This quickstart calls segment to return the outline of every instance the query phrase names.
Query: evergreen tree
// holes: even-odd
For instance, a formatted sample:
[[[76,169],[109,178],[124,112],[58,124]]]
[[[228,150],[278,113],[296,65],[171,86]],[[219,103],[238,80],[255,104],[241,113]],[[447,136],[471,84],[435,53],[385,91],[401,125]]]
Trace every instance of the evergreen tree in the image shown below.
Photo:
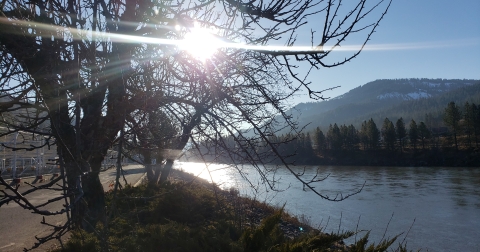
[[[478,137],[480,134],[480,107],[476,107],[478,106],[474,103],[472,103],[472,107],[473,125],[473,130],[475,143],[477,148],[479,147],[478,141]]]
[[[455,147],[457,151],[458,149],[457,136],[457,133],[460,127],[459,123],[462,117],[462,116],[461,112],[456,104],[452,100],[447,106],[447,108],[445,108],[444,121],[447,126],[452,130],[454,137]]]
[[[292,133],[287,133],[286,135],[281,137],[282,141],[286,143],[285,146],[283,155],[286,157],[292,157],[296,154],[298,143],[298,138],[293,136]]]
[[[336,123],[332,126],[331,124],[327,133],[327,138],[330,145],[330,148],[333,150],[340,150],[342,145],[342,139],[341,135],[340,130],[337,124]]]
[[[313,145],[312,147],[312,142],[311,138],[310,133],[307,133],[304,138],[303,141],[303,145],[305,158],[310,159],[315,156],[314,154]]]
[[[405,124],[402,117],[401,117],[397,120],[396,125],[396,129],[395,127],[396,135],[397,139],[399,140],[400,148],[403,152],[403,140],[406,136],[406,131]]]
[[[327,133],[326,131],[326,136],[327,148],[330,150],[332,150],[332,140],[333,130],[333,126],[334,125],[330,124]]]
[[[420,126],[419,124],[418,129],[419,138],[421,139],[422,143],[422,149],[426,148],[425,147],[425,141],[431,137],[431,133],[428,129],[425,123],[424,122],[420,122]]]
[[[396,140],[395,129],[393,123],[387,118],[385,118],[382,128],[382,135],[384,143],[387,149],[394,150],[395,140]]]
[[[357,131],[355,127],[354,128],[353,124],[352,124],[348,126],[348,130],[347,137],[348,148],[353,149],[354,149],[357,144],[358,144],[359,140],[358,132]]]
[[[464,130],[465,134],[467,135],[468,145],[471,146],[471,137],[472,133],[474,130],[474,115],[473,106],[468,103],[470,102],[467,101],[464,106],[464,121],[465,119]]]
[[[416,144],[418,140],[419,136],[418,128],[416,122],[412,119],[409,126],[409,138],[412,144],[413,144],[414,150],[416,150]]]
[[[370,148],[375,149],[376,149],[378,145],[378,141],[380,137],[380,132],[377,127],[375,123],[372,118],[368,121],[367,126],[367,132],[368,140]]]
[[[340,127],[340,135],[341,133],[342,144],[343,148],[350,150],[352,150],[354,147],[358,142],[358,138],[357,131],[353,125],[345,126],[347,125],[343,125],[341,126]]]
[[[363,144],[364,150],[367,148],[368,142],[368,134],[367,121],[364,121],[361,126],[359,137],[360,138],[360,142]]]
[[[319,152],[323,152],[326,148],[326,140],[324,134],[320,128],[318,127],[317,126],[314,137],[317,151]]]
[[[344,149],[348,149],[349,146],[348,141],[348,127],[344,124],[345,125],[341,125],[339,129],[340,129],[340,134],[342,142],[342,146]]]

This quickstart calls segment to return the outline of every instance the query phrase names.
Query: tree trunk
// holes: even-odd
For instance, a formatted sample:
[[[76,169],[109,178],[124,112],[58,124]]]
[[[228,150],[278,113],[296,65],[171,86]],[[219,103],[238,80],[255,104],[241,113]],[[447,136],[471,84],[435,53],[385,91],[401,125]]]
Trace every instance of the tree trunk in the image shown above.
[[[81,168],[82,172],[79,172],[79,162],[71,161],[67,164],[66,163],[69,189],[74,189],[74,193],[70,198],[70,203],[72,206],[72,219],[76,227],[80,227],[88,232],[93,232],[98,221],[105,222],[105,195],[103,186],[100,181],[99,174],[102,160],[95,158],[88,163],[83,164]],[[89,165],[91,167],[84,167]]]
[[[98,221],[105,222],[105,198],[104,189],[100,181],[98,172],[91,172],[86,175],[82,177],[82,185],[84,193],[83,199],[85,200],[86,208],[81,214],[82,222],[82,228],[88,232],[93,232]]]
[[[157,183],[158,179],[159,180],[160,175],[162,168],[161,170],[161,165],[157,163],[154,167],[154,171],[155,175],[153,181],[151,182],[156,183]]]
[[[159,183],[161,184],[167,181],[169,175],[171,171],[174,161],[173,159],[167,159],[167,161],[161,173],[161,175]]]
[[[149,183],[155,182],[155,175],[151,164],[150,163],[146,163],[144,164],[147,176],[147,179]]]
[[[191,132],[194,127],[200,123],[201,119],[202,112],[198,111],[196,111],[196,112],[187,125],[184,125],[184,127],[182,131],[182,135],[180,136],[176,145],[174,149],[172,150],[176,150],[180,151],[184,149],[190,137]],[[159,182],[160,184],[166,182],[169,175],[171,171],[174,161],[176,157],[177,156],[168,158],[167,159],[166,163],[161,173],[160,181]]]
[[[144,164],[147,175],[147,179],[149,183],[152,183],[154,180],[155,175],[154,174],[151,163],[152,162],[151,158],[151,154],[149,150],[145,150],[147,151],[142,151],[141,154],[143,155],[144,159]]]
[[[82,199],[83,195],[83,189],[79,188],[81,176],[81,172],[76,166],[75,161],[71,160],[64,159],[65,166],[60,168],[65,169],[64,175],[65,174],[67,178],[67,184],[69,196],[69,202],[71,210],[71,219],[73,223],[73,227],[81,227],[82,219],[82,213],[86,207],[83,203]],[[60,158],[63,158],[60,153]]]
[[[89,232],[93,232],[97,223],[105,221],[105,195],[103,186],[100,181],[99,174],[103,159],[101,156],[92,158],[89,163],[74,160],[70,158],[65,161],[65,167],[67,178],[68,188],[70,193],[70,199],[71,215],[74,227],[83,229]]]

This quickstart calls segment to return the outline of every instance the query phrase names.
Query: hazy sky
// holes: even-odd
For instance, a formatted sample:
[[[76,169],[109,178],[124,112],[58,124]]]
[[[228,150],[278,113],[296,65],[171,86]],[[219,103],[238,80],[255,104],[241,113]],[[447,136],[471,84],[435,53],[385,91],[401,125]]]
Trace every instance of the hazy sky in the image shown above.
[[[480,0],[394,0],[389,11],[368,44],[369,46],[386,45],[389,49],[376,51],[368,50],[363,51],[356,59],[342,66],[334,68],[316,70],[311,76],[312,88],[319,90],[340,85],[341,87],[325,93],[326,97],[336,97],[356,87],[377,79],[410,78],[478,79],[480,79]],[[312,101],[302,92],[301,96],[294,98],[293,103]],[[399,50],[399,46],[405,48]]]

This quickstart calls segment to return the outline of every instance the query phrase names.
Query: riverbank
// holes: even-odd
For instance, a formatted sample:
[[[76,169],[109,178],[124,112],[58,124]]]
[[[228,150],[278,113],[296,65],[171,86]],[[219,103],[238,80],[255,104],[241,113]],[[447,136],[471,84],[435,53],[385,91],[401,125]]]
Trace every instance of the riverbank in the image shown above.
[[[190,184],[190,186],[200,186],[204,189],[213,192],[216,198],[216,203],[220,206],[232,209],[238,217],[238,220],[241,228],[249,228],[258,227],[261,223],[262,220],[282,210],[261,202],[245,197],[240,197],[238,190],[232,188],[228,190],[223,190],[207,181],[192,174],[179,170],[172,170],[171,178],[172,182],[180,184]],[[283,211],[282,212],[282,217],[279,223],[279,226],[285,236],[291,239],[298,237],[303,234],[315,231],[314,228]]]
[[[326,151],[314,161],[316,165],[331,165],[354,166],[385,166],[408,167],[478,167],[480,163],[480,149],[476,148],[470,148],[457,150],[453,148],[443,148],[421,149],[405,148],[402,150],[353,150],[331,151]]]
[[[325,150],[307,155],[305,153],[294,155],[284,158],[287,163],[298,165],[320,165],[343,166],[384,166],[407,167],[479,167],[480,161],[480,148],[470,147],[463,146],[457,150],[453,147],[431,147],[423,149],[421,146],[416,148],[406,147],[402,149],[389,150],[385,149],[365,149],[361,148],[334,150]],[[208,162],[228,164],[232,162],[230,157],[214,156],[205,155],[203,156]],[[192,155],[187,159],[182,159],[182,161],[193,162],[203,162],[203,160]],[[281,164],[281,161],[271,156],[269,161],[264,161],[268,164]],[[236,161],[241,162],[241,160]]]
[[[330,202],[315,196],[313,192],[304,189],[295,177],[286,169],[279,166],[275,173],[278,189],[286,191],[278,193],[261,186],[255,191],[251,190],[248,183],[237,173],[237,169],[242,170],[249,180],[256,185],[262,179],[254,166],[243,165],[234,169],[227,169],[222,164],[210,164],[211,176],[215,182],[224,186],[234,186],[240,188],[241,194],[265,200],[274,205],[285,205],[286,210],[298,216],[305,215],[313,225],[329,232],[337,232],[339,226],[348,230],[371,230],[370,240],[377,242],[383,238],[387,228],[386,237],[392,237],[402,232],[401,240],[405,239],[410,249],[426,251],[475,251],[480,245],[477,238],[480,225],[479,219],[480,201],[478,188],[480,188],[480,169],[464,167],[400,167],[378,166],[296,166],[291,168],[295,174],[303,174],[302,178],[309,179],[314,177],[321,178],[328,176],[325,180],[314,184],[315,188],[328,196],[333,197],[340,194],[346,195],[364,186],[362,192],[341,202]],[[202,164],[198,163],[179,163],[178,167],[188,172],[200,173]],[[199,175],[206,179],[210,179],[210,174],[204,172]],[[273,169],[278,167],[266,165],[265,169]]]
[[[320,251],[364,251],[367,246],[366,239],[361,239],[354,245],[347,247],[342,243],[345,238],[352,236],[355,232],[346,232],[326,234],[315,229],[282,211],[257,201],[239,196],[236,190],[224,190],[190,174],[175,170],[172,175],[170,182],[163,185],[141,185],[135,188],[129,186],[117,194],[116,208],[107,210],[113,215],[107,230],[102,226],[97,226],[98,234],[88,234],[84,232],[73,232],[72,237],[62,251],[101,251],[107,248],[111,251],[188,251],[310,251],[316,249]],[[386,250],[392,243],[386,241],[377,246],[379,252]],[[113,199],[112,194],[108,193],[107,198],[110,207]]]

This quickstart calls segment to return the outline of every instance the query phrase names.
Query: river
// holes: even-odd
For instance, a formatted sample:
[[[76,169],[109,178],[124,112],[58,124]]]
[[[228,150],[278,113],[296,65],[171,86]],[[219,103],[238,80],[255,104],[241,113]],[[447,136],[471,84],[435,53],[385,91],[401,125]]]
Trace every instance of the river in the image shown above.
[[[407,242],[407,249],[427,251],[480,251],[480,168],[422,167],[376,167],[330,166],[308,166],[295,168],[296,172],[303,173],[305,178],[312,178],[316,173],[329,178],[315,184],[315,189],[325,195],[333,197],[340,193],[344,195],[354,192],[365,185],[360,193],[340,202],[333,202],[322,199],[309,190],[305,190],[297,180],[284,168],[276,170],[275,176],[277,188],[284,191],[278,192],[265,188],[253,166],[245,165],[240,167],[251,183],[256,186],[258,190],[253,190],[249,183],[234,169],[222,164],[212,164],[208,166],[209,174],[203,163],[179,162],[174,167],[214,182],[224,188],[236,187],[243,194],[276,206],[285,205],[286,211],[305,220],[312,226],[327,232],[338,232],[338,230],[371,230],[370,241],[377,243],[382,239],[402,233],[396,241]],[[350,244],[355,238],[345,241]]]

